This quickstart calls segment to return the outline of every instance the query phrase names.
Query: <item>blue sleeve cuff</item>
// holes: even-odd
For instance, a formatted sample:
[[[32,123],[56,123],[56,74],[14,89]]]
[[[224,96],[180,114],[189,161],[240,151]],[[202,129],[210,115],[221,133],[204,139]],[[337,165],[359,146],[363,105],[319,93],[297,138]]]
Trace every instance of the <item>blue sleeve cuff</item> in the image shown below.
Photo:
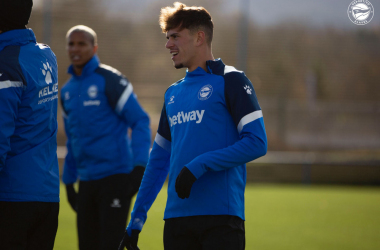
[[[187,164],[186,165],[186,166],[194,176],[198,179],[205,173],[207,172],[207,171],[206,167],[203,167],[202,164],[193,161]]]

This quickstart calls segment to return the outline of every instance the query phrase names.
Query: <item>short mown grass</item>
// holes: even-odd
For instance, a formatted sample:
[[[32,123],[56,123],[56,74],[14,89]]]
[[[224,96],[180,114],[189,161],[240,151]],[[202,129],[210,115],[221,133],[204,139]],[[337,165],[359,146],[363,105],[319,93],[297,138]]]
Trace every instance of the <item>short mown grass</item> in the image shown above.
[[[380,249],[380,187],[321,186],[291,185],[276,185],[248,184],[245,195],[246,199],[246,250],[252,250],[359,250],[369,250]],[[148,213],[148,220],[140,236],[139,247],[143,250],[163,250],[163,215],[166,202],[166,184]],[[69,250],[78,249],[75,219],[75,214],[68,205],[64,187],[61,185],[61,201],[58,230],[54,250]]]

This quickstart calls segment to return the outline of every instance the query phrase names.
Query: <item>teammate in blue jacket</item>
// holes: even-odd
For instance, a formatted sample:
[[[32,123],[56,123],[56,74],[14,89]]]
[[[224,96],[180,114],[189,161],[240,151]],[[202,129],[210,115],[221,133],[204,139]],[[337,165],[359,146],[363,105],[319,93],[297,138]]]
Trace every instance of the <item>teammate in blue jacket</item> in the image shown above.
[[[175,68],[187,68],[186,76],[168,88],[165,94],[164,103],[158,129],[148,163],[126,232],[119,248],[137,249],[138,236],[147,218],[147,214],[169,172],[168,195],[164,218],[165,222],[164,233],[164,246],[166,250],[207,249],[230,249],[239,250],[245,248],[244,209],[244,194],[246,182],[246,163],[265,155],[267,150],[267,141],[262,112],[251,83],[244,73],[224,64],[220,59],[214,60],[211,48],[213,32],[213,24],[210,14],[202,7],[188,7],[181,3],[175,2],[173,7],[161,8],[160,25],[168,40],[166,46],[172,56]]]
[[[11,1],[0,1],[0,248],[4,250],[24,249],[47,250],[53,249],[58,224],[59,202],[59,172],[57,156],[57,110],[58,88],[57,65],[56,57],[50,48],[46,45],[37,43],[32,29],[26,29],[33,5],[32,0],[13,0]]]
[[[151,140],[151,134],[149,126],[149,117],[139,104],[131,83],[117,70],[109,66],[101,64],[96,54],[98,46],[96,33],[87,26],[79,25],[70,29],[67,34],[67,51],[72,64],[67,71],[72,75],[61,91],[61,97],[67,142],[67,154],[64,165],[63,178],[71,206],[77,211],[77,223],[80,249],[105,249],[110,250],[118,248],[118,244],[123,235],[129,210],[131,198],[138,190],[147,163]],[[79,177],[79,190],[77,195],[73,185]],[[127,135],[130,128],[131,138]]]

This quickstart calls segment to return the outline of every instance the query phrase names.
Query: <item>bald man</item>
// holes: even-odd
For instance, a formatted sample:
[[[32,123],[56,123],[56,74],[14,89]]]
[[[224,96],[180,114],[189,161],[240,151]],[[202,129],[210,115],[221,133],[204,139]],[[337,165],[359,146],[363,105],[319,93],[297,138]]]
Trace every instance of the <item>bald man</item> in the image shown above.
[[[69,202],[77,214],[77,223],[80,249],[105,249],[109,250],[116,249],[124,231],[132,197],[138,191],[148,158],[151,141],[151,134],[149,126],[149,117],[138,102],[132,86],[128,79],[117,70],[109,66],[102,64],[96,54],[98,49],[96,33],[90,27],[79,25],[70,29],[67,34],[67,50],[71,63],[68,71],[71,77],[61,91],[61,98],[67,142],[68,153],[65,160],[62,180],[65,183]],[[79,189],[78,194],[73,185],[79,178]],[[132,131],[129,138],[128,130]]]

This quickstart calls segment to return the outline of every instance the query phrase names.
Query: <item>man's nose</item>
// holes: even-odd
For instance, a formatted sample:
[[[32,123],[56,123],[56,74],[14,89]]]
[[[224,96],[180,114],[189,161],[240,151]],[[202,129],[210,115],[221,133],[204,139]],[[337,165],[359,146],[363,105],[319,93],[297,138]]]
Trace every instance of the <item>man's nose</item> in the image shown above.
[[[173,45],[171,41],[169,40],[171,39],[169,39],[166,44],[165,46],[167,49],[171,49],[169,48],[173,46]]]
[[[69,46],[69,51],[73,51],[72,52],[78,51],[78,46],[74,45],[70,45],[72,46]]]

